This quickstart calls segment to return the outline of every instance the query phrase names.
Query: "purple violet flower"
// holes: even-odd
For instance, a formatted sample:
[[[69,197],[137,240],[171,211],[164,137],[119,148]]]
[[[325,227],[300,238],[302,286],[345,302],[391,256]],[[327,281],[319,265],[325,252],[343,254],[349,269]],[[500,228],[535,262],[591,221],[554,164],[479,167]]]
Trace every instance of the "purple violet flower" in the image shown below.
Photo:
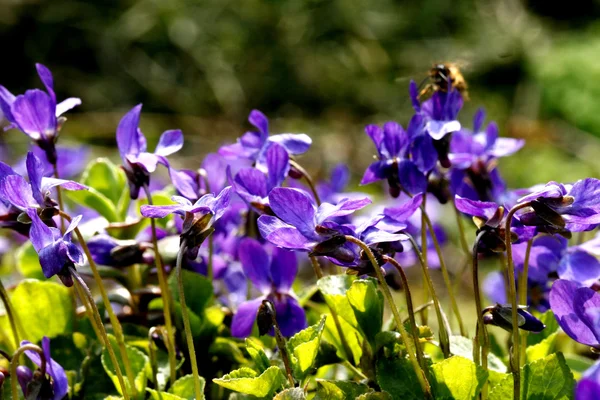
[[[268,194],[272,189],[281,185],[287,176],[290,167],[288,153],[283,147],[277,144],[272,144],[266,152],[266,157],[267,174],[255,168],[246,167],[241,169],[233,179],[230,169],[228,168],[229,181],[237,193],[246,203],[260,214],[267,213],[271,213],[268,200]]]
[[[356,199],[342,199],[336,206],[325,202],[317,208],[308,194],[302,190],[289,188],[274,188],[268,195],[271,210],[277,216],[263,215],[258,218],[258,228],[263,238],[277,246],[286,249],[307,252],[313,255],[327,256],[331,261],[340,265],[346,265],[355,263],[355,252],[351,243],[346,243],[344,236],[349,229],[330,221],[333,217],[348,215],[372,202],[369,198]]]
[[[76,182],[72,181],[45,177],[45,173],[43,163],[31,152],[27,153],[26,166],[30,182],[27,182],[24,177],[15,172],[7,165],[0,162],[0,199],[12,205],[18,209],[24,211],[29,208],[53,208],[58,204],[50,198],[50,189],[56,186],[60,186],[68,190],[87,190],[87,187]]]
[[[305,134],[296,134],[286,133],[269,136],[269,125],[267,117],[261,112],[257,110],[252,110],[247,120],[259,130],[247,132],[234,144],[222,146],[219,150],[219,154],[227,158],[239,159],[238,158],[251,160],[256,163],[256,167],[266,173],[266,152],[270,146],[274,143],[281,145],[287,152],[291,156],[303,154],[307,151],[312,143],[311,138]]]
[[[173,184],[181,196],[182,196],[193,202],[197,200],[203,195],[207,193],[220,191],[224,188],[227,181],[227,175],[226,173],[228,165],[224,157],[216,153],[209,153],[204,159],[200,169],[196,171],[184,169],[180,170],[170,169],[170,176]]]
[[[183,135],[181,130],[169,130],[164,132],[161,136],[157,145],[154,153],[147,152],[146,139],[139,127],[142,104],[135,107],[126,114],[121,120],[117,128],[116,137],[119,150],[123,163],[123,168],[127,176],[130,189],[130,195],[132,199],[137,199],[139,195],[139,190],[150,182],[150,175],[156,168],[159,163],[170,169],[166,156],[175,153],[183,147]]]
[[[63,179],[71,178],[81,173],[85,167],[90,154],[90,149],[85,146],[72,147],[58,146],[56,147],[57,159],[57,164],[58,176]],[[43,165],[43,171],[45,171],[48,176],[53,173],[53,167],[46,159],[44,151],[37,146],[31,146],[30,151],[40,160]],[[26,170],[26,157],[22,157],[17,163],[14,168],[21,176]]]
[[[458,114],[463,104],[463,100],[462,96],[458,90],[451,90],[447,92],[439,91],[434,92],[431,98],[422,103],[418,98],[418,89],[415,82],[411,81],[409,88],[409,94],[411,98],[413,106],[417,114],[423,117],[425,126],[424,128],[428,135],[434,140],[433,145],[437,152],[441,165],[445,168],[449,168],[451,163],[448,157],[448,153],[450,142],[450,134],[459,131],[461,127],[460,123],[457,119]]]
[[[141,208],[141,213],[144,217],[155,218],[163,218],[171,214],[177,214],[183,216],[183,223],[181,236],[183,240],[187,241],[188,248],[192,259],[196,258],[199,247],[206,237],[210,235],[214,229],[213,225],[225,212],[230,202],[231,188],[230,185],[221,191],[216,197],[211,193],[203,196],[193,204],[186,198],[178,196],[172,196],[171,200],[179,204],[158,206],[159,205],[143,205]]]
[[[304,310],[299,304],[291,290],[292,285],[297,273],[297,262],[295,253],[282,249],[274,247],[270,255],[259,242],[250,238],[245,238],[240,243],[239,256],[245,274],[255,287],[263,294],[258,298],[241,303],[232,321],[232,335],[241,338],[249,336],[257,316],[258,310],[263,300],[268,299],[275,305],[277,321],[283,335],[287,337],[291,336],[308,326]]]
[[[364,130],[373,141],[378,151],[378,161],[373,162],[366,170],[360,183],[363,185],[384,179],[388,180],[390,196],[397,197],[403,189],[412,194],[427,191],[427,180],[426,173],[434,168],[437,159],[430,135],[423,134],[423,119],[419,116],[413,116],[406,131],[397,122],[386,122],[382,128],[376,125],[368,125]]]
[[[15,96],[4,87],[0,85],[0,107],[10,124],[6,129],[18,128],[33,140],[45,153],[49,163],[55,164],[57,160],[55,145],[61,125],[64,121],[60,116],[67,111],[81,104],[81,100],[77,98],[69,98],[57,104],[54,89],[53,77],[49,69],[41,64],[36,64],[38,75],[46,88],[46,92],[38,89],[27,90],[24,94]]]
[[[50,345],[50,340],[48,337],[44,336],[41,343],[41,347],[43,351],[46,362],[46,373],[51,379],[50,385],[52,393],[46,393],[38,395],[38,399],[42,399],[60,400],[64,398],[68,392],[68,379],[64,370],[63,367],[51,358]],[[42,362],[40,354],[31,350],[26,350],[25,354],[33,363],[39,367],[41,367]],[[27,388],[28,381],[21,382],[21,378],[19,381],[21,385],[25,398],[29,399]],[[23,339],[20,346],[22,346],[32,343]],[[26,372],[19,374],[23,376],[29,375]],[[22,366],[22,368],[27,368],[27,371],[32,372],[26,367]],[[31,373],[31,379],[35,376]]]
[[[118,240],[106,234],[101,234],[91,237],[87,242],[87,244],[93,259],[96,264],[114,267],[125,267],[140,263],[145,263],[151,261],[144,257],[145,250],[152,246],[148,243],[141,242],[137,240]]]
[[[566,230],[570,232],[586,231],[595,228],[600,222],[600,180],[592,178],[587,178],[578,181],[571,185],[565,185],[551,181],[541,188],[537,187],[533,188],[531,193],[519,199],[519,203],[531,201],[531,208],[518,216],[521,222],[526,225],[537,226],[540,230],[552,233],[554,229],[559,232]]]
[[[39,256],[39,261],[45,277],[49,278],[57,274],[65,286],[71,287],[73,284],[72,278],[68,268],[83,264],[84,258],[82,253],[78,246],[71,241],[71,234],[81,220],[81,216],[74,217],[63,235],[58,228],[47,226],[39,217],[35,209],[27,209],[27,215],[31,218],[30,239],[32,244]]]
[[[552,287],[549,298],[551,307],[556,319],[563,330],[574,340],[585,345],[600,349],[600,295],[590,288],[584,287],[580,287],[578,283],[566,280],[560,279],[555,281]]]
[[[596,361],[593,365],[584,372],[575,389],[575,400],[592,400],[596,399],[600,390],[600,361]]]

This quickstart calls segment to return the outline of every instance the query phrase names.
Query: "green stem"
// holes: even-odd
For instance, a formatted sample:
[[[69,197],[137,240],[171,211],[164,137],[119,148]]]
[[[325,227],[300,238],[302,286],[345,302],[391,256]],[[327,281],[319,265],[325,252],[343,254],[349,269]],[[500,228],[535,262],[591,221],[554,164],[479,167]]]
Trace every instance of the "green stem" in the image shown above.
[[[428,250],[427,245],[427,232],[425,220],[424,212],[421,212],[421,244],[422,242],[421,250],[423,261],[423,277],[424,283],[431,279],[426,274],[425,270],[428,270],[428,258],[427,254]],[[423,289],[424,300],[423,303],[427,303],[431,294],[429,291],[429,285],[425,285]],[[428,310],[426,310],[422,313],[423,321],[423,325],[428,325]],[[426,210],[426,202],[427,198],[425,193],[424,195],[423,193],[422,210]],[[414,248],[418,251],[418,246]],[[411,197],[413,195],[408,195]]]
[[[530,256],[533,240],[534,239],[530,239],[527,244],[522,273],[520,274],[519,281],[518,292],[519,290],[519,305],[527,305],[528,274]],[[526,351],[528,331],[524,330],[521,330],[521,363],[524,363],[526,358]]]
[[[514,266],[512,253],[511,230],[512,219],[517,211],[530,206],[530,202],[525,202],[514,206],[508,213],[506,218],[505,227],[506,263],[506,271],[508,279],[509,293],[509,297],[512,309],[512,339],[513,341],[511,363],[511,369],[514,380],[514,400],[519,400],[521,396],[520,389],[521,384],[520,379],[520,343],[518,319],[518,308],[516,288],[516,282],[514,270]]]
[[[337,313],[333,306],[327,304],[333,319],[340,338],[345,355],[347,360],[354,361],[353,354],[351,349],[347,341],[343,330]],[[317,279],[323,278],[323,273],[319,263],[316,256],[310,256],[311,263]]]
[[[92,309],[87,301],[84,301],[85,297],[85,294],[82,288],[78,285],[74,285],[76,291],[83,304],[87,314],[88,318],[96,336],[102,345],[105,346],[108,344],[104,341],[104,338],[97,324],[97,322]]]
[[[423,372],[427,372],[427,366],[424,358],[423,351],[420,345],[418,328],[416,322],[412,297],[407,277],[403,269],[397,260],[388,256],[383,256],[383,260],[389,263],[396,268],[400,275],[405,293],[407,308],[413,339],[415,344],[416,356]]]
[[[308,172],[298,163],[294,160],[290,160],[290,165],[298,170],[305,179],[308,185],[312,192],[316,202],[318,206],[322,203],[316,189],[316,187],[312,178]]]
[[[463,323],[458,304],[456,300],[448,271],[442,251],[436,234],[430,219],[424,207],[422,211],[423,218],[428,227],[431,236],[440,262],[440,265],[444,282],[450,298],[452,309],[456,317],[461,335],[466,337],[467,333]]]
[[[159,252],[156,228],[156,223],[154,218],[150,218],[152,237],[152,243],[154,251],[155,261],[155,266],[157,270],[158,280],[163,300],[163,306],[167,338],[166,344],[169,362],[170,380],[172,386],[176,379],[176,363],[177,365],[175,350],[175,335],[172,320],[172,302],[170,290],[167,281],[167,275],[162,258]],[[148,185],[144,185],[143,188],[145,192],[148,204],[153,205],[152,195]]]
[[[414,238],[409,235],[409,239],[417,255],[423,271],[424,278],[430,293],[431,293],[434,304],[434,308],[436,312],[436,316],[438,321],[439,329],[440,346],[445,358],[450,357],[450,344],[448,330],[443,313],[439,300],[436,294],[434,286],[425,260]]]
[[[124,337],[121,325],[115,314],[109,299],[106,289],[103,284],[102,279],[85,240],[78,227],[75,227],[74,231],[85,254],[94,278],[102,297],[103,303],[109,315],[109,319],[111,323],[119,349],[126,373],[127,379],[133,393],[133,397],[137,397],[137,389],[135,386],[135,378],[126,349]],[[63,218],[70,222],[71,221],[71,217],[61,210],[59,212],[62,218]],[[95,308],[95,303],[93,305]]]
[[[45,356],[43,350],[39,346],[32,344],[27,344],[17,348],[11,359],[10,368],[11,385],[11,389],[12,399],[19,399],[18,389],[17,368],[19,363],[19,359],[22,354],[26,351],[35,351],[40,355],[41,363],[40,370],[44,376],[46,372],[46,361]]]
[[[212,282],[214,278],[213,265],[214,243],[214,238],[212,234],[208,239],[208,252],[207,273],[207,278]]]
[[[373,267],[381,286],[384,295],[391,309],[395,323],[401,335],[403,342],[405,343],[408,355],[425,396],[429,399],[433,398],[430,385],[425,372],[421,367],[416,356],[416,347],[419,343],[413,343],[402,323],[402,319],[394,301],[392,294],[386,282],[378,262],[370,248],[362,241],[352,236],[346,235],[346,240],[359,246],[368,257]]]
[[[58,205],[60,210],[64,210],[64,204],[63,202],[61,189],[59,185],[57,185],[56,188]],[[54,178],[59,179],[58,168],[57,169],[57,165],[56,161],[53,165],[53,168]],[[65,232],[65,227],[64,220],[62,219],[60,220],[61,232]]]
[[[474,339],[473,358],[475,364],[481,364],[481,349],[479,341],[483,339],[483,330],[485,329],[484,325],[482,312],[483,308],[481,297],[481,292],[479,282],[478,252],[479,243],[485,233],[483,231],[478,234],[473,245],[472,258],[472,277],[474,292],[477,321],[476,334]]]
[[[194,344],[188,310],[186,303],[182,275],[182,263],[183,257],[188,248],[185,239],[181,244],[177,257],[176,266],[177,279],[179,295],[179,299],[181,306],[185,332],[193,378],[196,399],[200,399],[203,398],[203,393],[200,384],[200,380]]]
[[[286,374],[291,387],[295,387],[295,382],[293,376],[286,345],[286,341],[282,334],[278,323],[276,319],[276,312],[275,308],[270,300],[263,300],[262,305],[265,307],[269,308],[269,314],[271,315],[271,319],[272,325],[274,329],[276,342],[279,349],[280,354],[286,370]]]
[[[2,302],[6,311],[8,317],[12,332],[15,343],[15,349],[19,349],[20,341],[16,321],[17,315],[12,311],[14,311],[13,307],[7,292],[1,280],[0,281],[0,299]]]
[[[471,256],[470,251],[468,244],[464,227],[463,220],[458,209],[456,208],[455,203],[453,198],[452,200],[452,204],[454,211],[456,219],[457,226],[459,231],[459,236],[461,247],[465,255]]]
[[[92,313],[99,328],[101,336],[99,340],[105,343],[108,353],[115,370],[121,388],[121,392],[125,400],[129,400],[129,395],[116,355],[108,337],[107,333],[92,295],[87,285],[73,267],[70,267],[69,270],[72,276],[75,280],[75,284],[78,285],[81,291],[85,296],[81,300],[83,303],[87,302],[93,311]]]

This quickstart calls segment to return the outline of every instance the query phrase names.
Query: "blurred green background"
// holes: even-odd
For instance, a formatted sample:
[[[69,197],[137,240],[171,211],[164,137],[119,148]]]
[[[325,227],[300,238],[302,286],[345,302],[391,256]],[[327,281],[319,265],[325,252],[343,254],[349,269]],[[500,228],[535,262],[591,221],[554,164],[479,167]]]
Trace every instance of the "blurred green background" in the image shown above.
[[[58,97],[79,96],[84,104],[71,113],[61,141],[84,141],[97,145],[100,154],[114,144],[114,131],[120,117],[136,103],[145,103],[141,126],[151,138],[168,128],[183,128],[188,145],[176,162],[190,166],[199,163],[202,155],[235,138],[249,128],[245,120],[251,108],[259,108],[272,118],[272,132],[303,131],[314,137],[317,144],[306,157],[306,163],[314,174],[325,174],[333,163],[350,159],[357,180],[375,152],[363,133],[363,125],[394,119],[406,125],[411,111],[407,95],[408,80],[422,81],[433,62],[452,61],[460,64],[470,87],[470,99],[460,117],[467,127],[475,110],[482,105],[501,126],[503,135],[526,138],[529,144],[517,156],[500,162],[511,186],[526,186],[551,179],[567,181],[597,174],[600,127],[600,2],[585,0],[566,5],[547,1],[347,0],[202,0],[101,0],[0,0],[0,34],[3,56],[0,65],[0,82],[15,93],[40,85],[33,63],[42,62],[54,72]],[[12,131],[4,134],[5,141],[24,146],[25,136]]]

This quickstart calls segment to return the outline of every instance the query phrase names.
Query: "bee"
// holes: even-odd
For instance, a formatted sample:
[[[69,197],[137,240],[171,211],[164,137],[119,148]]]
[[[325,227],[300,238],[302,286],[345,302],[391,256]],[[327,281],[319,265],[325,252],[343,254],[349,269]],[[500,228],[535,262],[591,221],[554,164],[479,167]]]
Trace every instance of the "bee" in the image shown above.
[[[440,63],[434,65],[429,71],[428,84],[423,88],[419,94],[419,98],[433,93],[437,91],[447,92],[451,89],[459,90],[465,100],[468,100],[467,83],[458,66],[456,63]]]

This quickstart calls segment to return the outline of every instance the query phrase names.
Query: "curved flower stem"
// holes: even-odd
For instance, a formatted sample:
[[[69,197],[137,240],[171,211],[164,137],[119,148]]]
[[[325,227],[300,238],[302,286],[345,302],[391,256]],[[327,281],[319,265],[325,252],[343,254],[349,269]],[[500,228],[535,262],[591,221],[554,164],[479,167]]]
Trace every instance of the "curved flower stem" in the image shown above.
[[[117,341],[129,384],[133,393],[134,397],[137,397],[137,389],[135,386],[135,378],[127,353],[121,324],[115,314],[109,299],[106,289],[103,284],[102,279],[85,240],[78,227],[75,227],[74,231],[83,250],[87,259],[95,281],[100,291],[103,303],[109,315],[109,318]],[[71,217],[61,210],[60,213],[61,217],[70,222],[71,221]],[[95,304],[93,301],[90,305],[95,309]],[[108,345],[111,342],[105,341]],[[107,348],[111,348],[110,344]]]
[[[415,240],[412,236],[408,235],[412,245],[414,248],[422,268],[424,277],[433,300],[439,327],[440,346],[445,358],[450,357],[450,346],[448,329],[439,300],[435,292],[435,289],[426,263],[423,255],[419,250],[418,246]]]
[[[484,236],[485,232],[479,232],[474,243],[472,253],[472,276],[474,292],[476,311],[477,318],[476,333],[474,338],[473,353],[473,359],[476,364],[484,364],[481,360],[482,347],[485,347],[486,343],[485,337],[488,335],[483,321],[483,316],[482,312],[483,308],[481,296],[481,292],[479,282],[478,249],[481,238]],[[487,362],[485,364],[487,367]]]
[[[423,271],[423,278],[424,282],[430,280],[424,270],[428,270],[428,258],[427,254],[428,250],[427,245],[427,232],[424,213],[423,210],[426,210],[426,201],[427,199],[426,194],[422,195],[423,199],[421,209],[421,244],[422,242],[421,250],[424,268]],[[431,293],[429,291],[429,285],[424,285],[423,289],[424,301],[425,304],[428,301]],[[426,325],[428,324],[428,310],[424,310],[422,314],[423,320],[423,324]],[[415,249],[418,250],[418,247],[415,246]],[[413,196],[409,194],[410,198]]]
[[[411,293],[407,277],[403,269],[397,260],[388,256],[383,256],[383,260],[389,263],[396,268],[400,275],[405,293],[408,313],[415,347],[416,356],[423,372],[427,372],[423,351],[420,345],[418,328],[416,322]]]
[[[516,283],[512,253],[511,230],[512,219],[517,211],[530,206],[530,202],[525,202],[516,205],[509,211],[506,218],[505,227],[506,262],[509,291],[509,297],[512,310],[512,339],[513,341],[511,363],[511,369],[514,380],[514,400],[519,400],[521,396],[520,389],[521,384],[520,379],[520,343],[518,319],[518,309],[516,287]]]
[[[434,244],[440,263],[443,278],[450,300],[452,309],[456,317],[461,335],[466,337],[467,333],[463,323],[458,304],[455,297],[450,278],[443,254],[438,240],[434,230],[433,225],[424,207],[422,213],[423,218],[428,228]]]
[[[2,302],[6,311],[8,317],[12,332],[15,343],[15,349],[19,348],[20,341],[16,321],[17,317],[12,306],[10,299],[1,280],[0,281],[0,299]]]
[[[378,262],[370,248],[362,241],[352,236],[346,235],[346,240],[359,246],[368,257],[373,267],[381,286],[384,295],[391,309],[395,323],[406,346],[407,352],[418,380],[424,393],[425,398],[433,398],[430,385],[427,379],[426,372],[420,365],[416,355],[416,348],[419,342],[413,343],[402,323],[402,319],[393,299],[392,294],[386,282]]]
[[[530,239],[527,244],[523,267],[523,270],[519,277],[519,284],[518,288],[519,298],[519,305],[527,305],[528,274],[530,257],[533,240],[534,239]],[[522,329],[521,334],[521,358],[520,360],[522,364],[526,359],[526,352],[528,331]]]
[[[61,189],[59,185],[56,186],[57,195],[57,199],[59,207],[60,210],[64,210],[64,204],[63,202]],[[56,161],[53,165],[53,170],[54,178],[59,179],[58,169]],[[65,227],[64,220],[62,219],[60,220],[61,232],[65,232]]]
[[[184,324],[184,327],[188,349],[194,384],[195,396],[197,400],[203,398],[203,393],[200,384],[200,379],[196,356],[188,311],[185,298],[184,288],[182,274],[182,263],[183,257],[187,249],[187,244],[185,240],[181,244],[177,257],[176,266],[176,270],[180,304],[182,309],[182,316]]]
[[[454,199],[452,199],[452,206],[454,210],[457,225],[459,232],[459,236],[461,247],[466,256],[471,256],[469,247],[467,242],[466,235],[462,218],[459,211],[455,205]]]
[[[74,285],[75,289],[85,308],[88,318],[96,336],[100,340],[101,345],[105,346],[108,344],[104,340],[104,338],[97,324],[97,322],[92,309],[90,306],[88,301],[84,301],[86,297],[84,292],[82,288],[78,285]]]
[[[73,278],[76,285],[78,285],[81,291],[85,296],[81,300],[83,303],[87,302],[93,311],[92,313],[99,328],[101,336],[99,340],[105,343],[108,353],[115,370],[119,383],[123,397],[127,400],[129,399],[129,395],[120,366],[113,348],[110,342],[98,310],[90,290],[85,282],[73,267],[70,267],[69,270]]]
[[[341,326],[339,318],[335,309],[331,305],[327,304],[333,319],[341,341],[344,352],[346,355],[346,359],[350,361],[354,361],[353,354],[344,334],[344,332]],[[323,273],[318,260],[317,260],[316,256],[310,256],[311,263],[317,279],[323,278]]]
[[[152,237],[152,243],[154,250],[155,266],[157,270],[158,280],[162,295],[165,323],[167,338],[166,344],[168,355],[170,375],[170,382],[172,386],[176,379],[176,363],[177,365],[175,350],[175,335],[172,320],[172,302],[171,295],[167,281],[167,275],[162,258],[159,252],[156,227],[156,223],[154,218],[150,218]],[[149,205],[153,205],[152,195],[148,185],[144,185],[143,188]]]
[[[313,180],[309,173],[298,163],[294,160],[290,160],[290,165],[299,171],[305,179],[312,192],[318,207],[321,203],[321,201],[317,191]]]
[[[19,363],[19,359],[22,354],[26,351],[35,351],[40,355],[41,363],[40,369],[43,376],[46,372],[46,365],[47,361],[44,354],[43,350],[39,346],[32,344],[27,344],[17,348],[12,357],[10,365],[11,389],[12,399],[19,399],[18,390],[18,382],[17,375],[16,371]]]

